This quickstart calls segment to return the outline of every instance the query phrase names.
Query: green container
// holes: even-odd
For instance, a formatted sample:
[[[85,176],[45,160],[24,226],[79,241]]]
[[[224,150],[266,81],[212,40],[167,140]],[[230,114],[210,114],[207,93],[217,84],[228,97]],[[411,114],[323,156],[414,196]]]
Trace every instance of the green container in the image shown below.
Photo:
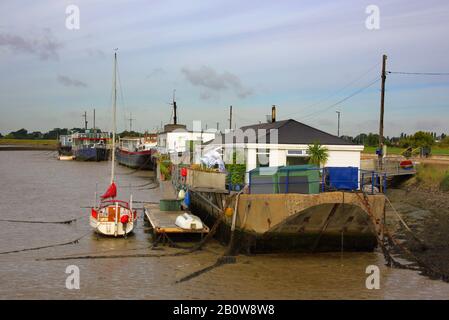
[[[159,205],[161,211],[180,211],[181,209],[181,204],[182,200],[172,199],[161,199]]]
[[[251,170],[250,172],[251,194],[274,194],[278,193],[277,178],[277,173],[278,167],[261,167]]]
[[[290,193],[313,194],[319,194],[320,181],[319,168],[315,166],[311,165],[295,165],[291,166],[284,166],[278,169],[277,176],[278,193]]]

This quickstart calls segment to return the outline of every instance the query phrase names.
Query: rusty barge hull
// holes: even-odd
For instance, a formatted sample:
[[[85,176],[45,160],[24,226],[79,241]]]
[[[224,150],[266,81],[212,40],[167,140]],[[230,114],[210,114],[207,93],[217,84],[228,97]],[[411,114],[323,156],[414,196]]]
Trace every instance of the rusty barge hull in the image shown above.
[[[383,195],[368,195],[364,199],[363,195],[346,192],[330,192],[312,195],[306,194],[243,194],[239,197],[233,246],[236,251],[249,253],[288,252],[316,252],[351,251],[372,251],[378,244],[377,238],[381,237],[385,206],[385,200]],[[209,225],[213,225],[219,217],[223,220],[216,231],[216,238],[225,245],[230,242],[232,218],[223,216],[222,209],[227,206],[234,207],[236,196],[223,193],[200,191],[192,191],[191,196],[191,210]]]

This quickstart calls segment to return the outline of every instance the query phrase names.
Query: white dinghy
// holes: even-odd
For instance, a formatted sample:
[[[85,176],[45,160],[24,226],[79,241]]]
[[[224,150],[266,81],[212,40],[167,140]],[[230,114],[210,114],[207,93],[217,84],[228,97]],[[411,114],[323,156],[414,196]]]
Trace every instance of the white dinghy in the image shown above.
[[[181,228],[181,229],[190,230],[202,230],[203,228],[203,224],[200,218],[192,214],[186,213],[183,214],[178,216],[175,221],[175,225]]]

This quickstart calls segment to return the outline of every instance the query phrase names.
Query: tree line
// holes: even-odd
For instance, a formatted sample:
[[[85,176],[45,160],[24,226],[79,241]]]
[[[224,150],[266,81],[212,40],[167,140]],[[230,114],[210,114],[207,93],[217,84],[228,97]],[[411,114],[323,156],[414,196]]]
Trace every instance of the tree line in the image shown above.
[[[74,128],[70,129],[66,128],[55,128],[47,132],[43,132],[37,131],[29,132],[27,129],[23,128],[16,131],[13,131],[4,136],[0,134],[0,138],[11,139],[16,139],[39,140],[54,140],[58,139],[62,135],[69,135],[78,132],[83,133],[87,131],[83,128]],[[143,133],[132,131],[126,131],[126,130],[118,134],[121,137],[139,137],[144,135]],[[96,131],[101,133],[101,130],[97,128]],[[89,132],[92,132],[92,129],[90,129]]]
[[[435,132],[418,131],[413,134],[402,133],[397,137],[390,137],[388,136],[384,137],[384,142],[387,146],[392,147],[408,148],[411,147],[415,148],[420,147],[429,147],[436,146],[449,147],[449,138],[446,134],[442,133],[439,135]],[[377,147],[379,144],[379,135],[375,133],[362,133],[354,137],[348,136],[342,136],[343,139],[359,144],[369,147]]]

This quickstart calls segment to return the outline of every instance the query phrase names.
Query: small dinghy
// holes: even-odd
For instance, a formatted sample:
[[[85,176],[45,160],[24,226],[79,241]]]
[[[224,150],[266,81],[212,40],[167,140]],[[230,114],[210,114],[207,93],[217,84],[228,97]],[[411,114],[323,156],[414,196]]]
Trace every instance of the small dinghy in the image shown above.
[[[203,228],[203,224],[200,218],[192,214],[186,213],[183,214],[178,216],[175,221],[175,225],[181,228],[181,229],[190,230],[202,230]]]
[[[59,155],[58,158],[58,160],[67,161],[74,160],[74,156],[70,155]]]

